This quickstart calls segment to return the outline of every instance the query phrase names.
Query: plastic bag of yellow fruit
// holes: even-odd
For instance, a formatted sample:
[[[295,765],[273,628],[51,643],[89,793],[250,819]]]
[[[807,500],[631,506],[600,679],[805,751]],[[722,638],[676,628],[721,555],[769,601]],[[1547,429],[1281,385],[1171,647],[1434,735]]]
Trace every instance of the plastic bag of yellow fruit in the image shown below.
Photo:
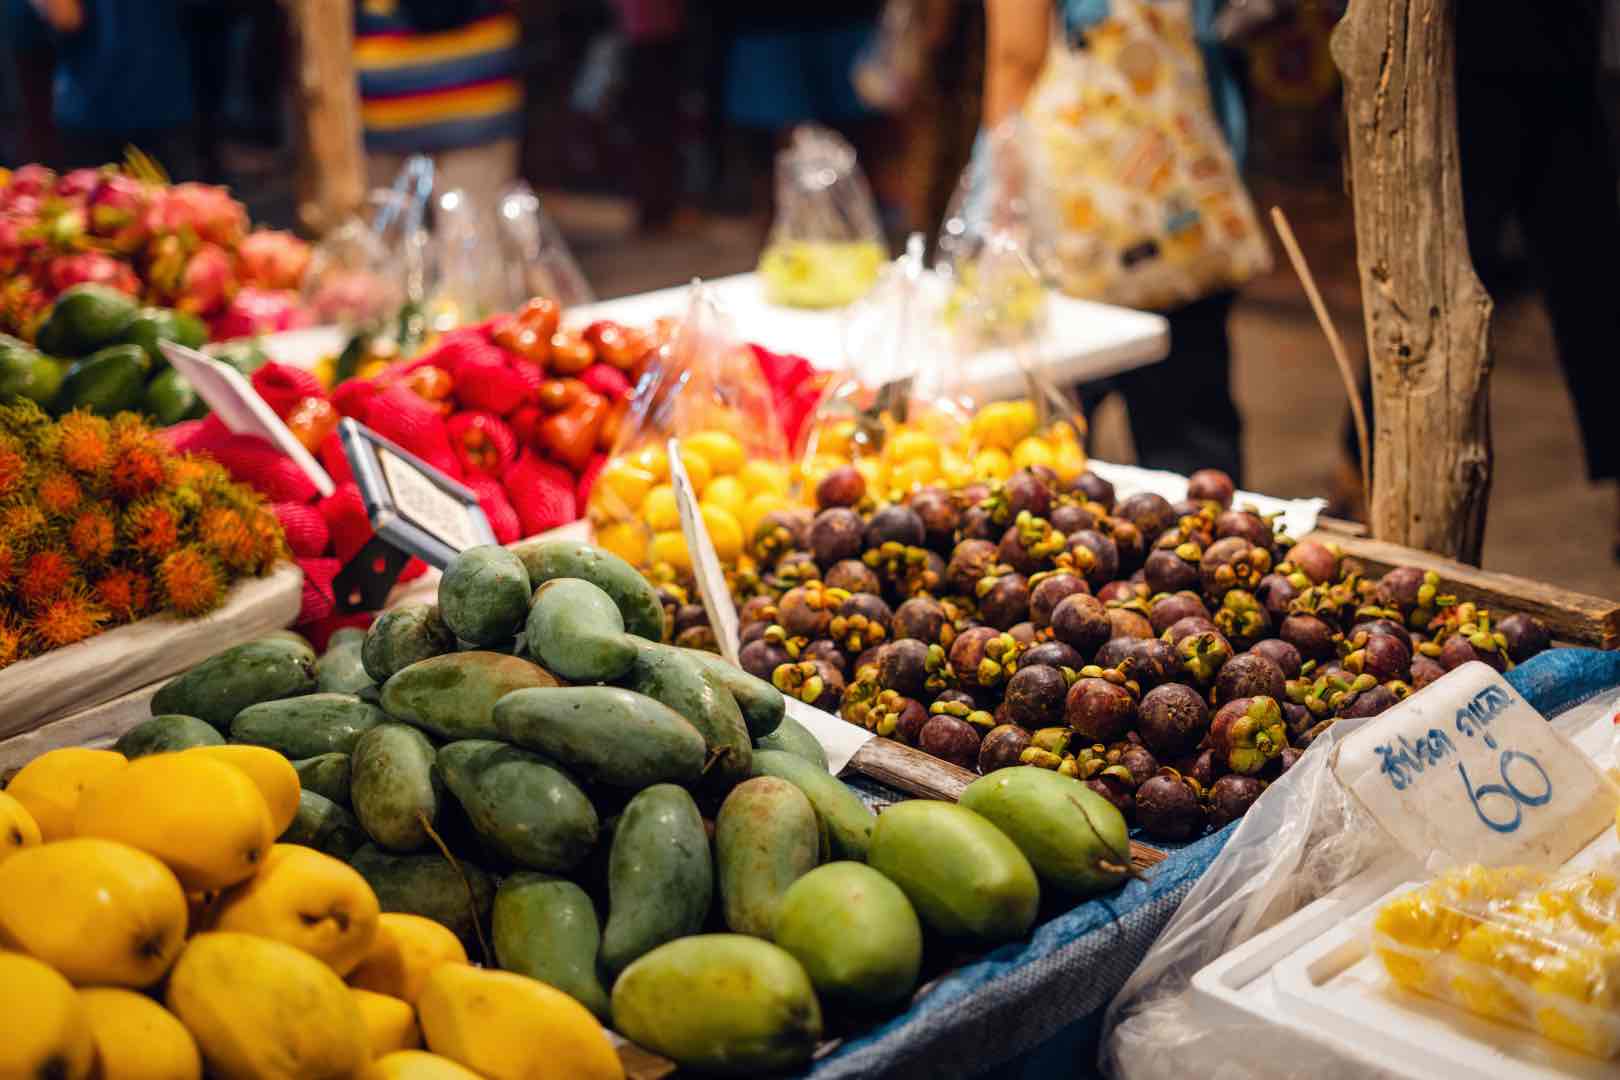
[[[1392,979],[1403,987],[1443,999],[1490,1019],[1535,1031],[1554,1042],[1603,1059],[1620,1054],[1620,866],[1612,864],[1555,874],[1527,867],[1488,868],[1473,866],[1452,871],[1383,905],[1372,926],[1373,948]]]
[[[776,162],[775,219],[758,267],[766,298],[773,304],[807,308],[839,308],[861,298],[877,280],[887,255],[873,195],[851,145],[829,129],[806,126],[796,129],[790,144],[778,153]]]
[[[794,505],[792,477],[786,443],[767,386],[751,350],[741,343],[707,288],[694,285],[692,300],[664,360],[647,371],[610,459],[593,488],[586,511],[597,543],[641,568],[667,578],[683,576],[691,566],[671,484],[668,445],[671,436],[680,438],[680,458],[698,499],[701,514],[722,564],[736,561],[756,525],[769,512]]]

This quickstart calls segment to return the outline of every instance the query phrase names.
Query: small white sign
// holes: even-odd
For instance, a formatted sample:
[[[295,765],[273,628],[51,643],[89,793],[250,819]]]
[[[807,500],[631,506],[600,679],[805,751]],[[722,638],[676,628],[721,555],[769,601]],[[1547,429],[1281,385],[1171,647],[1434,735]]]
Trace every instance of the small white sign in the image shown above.
[[[821,710],[789,695],[786,700],[788,715],[807,729],[821,745],[828,759],[828,771],[835,777],[845,768],[858,750],[870,740],[878,737],[871,731]]]
[[[691,559],[698,592],[723,656],[734,665],[739,658],[739,624],[738,615],[712,542],[702,519],[696,495],[679,454],[679,438],[669,438],[667,446],[672,485],[684,536]]]
[[[482,542],[476,531],[463,503],[427,478],[418,468],[391,451],[379,446],[376,452],[397,511],[459,551],[475,546]]]
[[[1562,864],[1613,822],[1620,794],[1592,760],[1561,735],[1496,672],[1484,663],[1471,661],[1363,726],[1339,744],[1332,764],[1336,777],[1402,846],[1432,869],[1463,864],[1556,866]]]
[[[442,570],[457,553],[474,546],[496,543],[495,536],[474,492],[406,450],[349,417],[339,423],[339,436],[373,528],[388,543]]]
[[[211,410],[232,433],[258,436],[266,440],[291,459],[310,480],[323,497],[333,495],[335,487],[329,475],[266,403],[246,378],[231,365],[169,341],[160,341],[159,345],[167,359],[188,381]]]

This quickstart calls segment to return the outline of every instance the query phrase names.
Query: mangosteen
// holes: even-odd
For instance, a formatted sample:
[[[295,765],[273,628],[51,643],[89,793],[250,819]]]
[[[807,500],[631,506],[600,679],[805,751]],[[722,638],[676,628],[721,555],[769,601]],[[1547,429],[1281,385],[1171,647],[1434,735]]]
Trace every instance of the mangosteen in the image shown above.
[[[1216,515],[1214,523],[1214,535],[1217,540],[1228,537],[1240,537],[1257,547],[1271,551],[1275,542],[1275,533],[1271,526],[1257,514],[1243,510],[1228,510]]]
[[[1004,699],[1008,720],[1026,728],[1033,729],[1062,722],[1068,685],[1062,674],[1055,668],[1047,666],[1022,664],[1007,683]]]
[[[837,670],[840,674],[847,677],[849,660],[847,656],[834,641],[823,638],[810,642],[801,649],[800,658],[824,662]]]
[[[1008,628],[1006,632],[1012,638],[1022,647],[1027,647],[1033,645],[1037,638],[1037,631],[1031,621],[1025,620]]]
[[[1199,565],[1200,575],[1205,592],[1215,599],[1234,588],[1253,590],[1271,567],[1271,557],[1267,550],[1256,546],[1242,537],[1233,536],[1219,539],[1203,552]]]
[[[1133,640],[1126,657],[1132,662],[1130,677],[1137,681],[1141,690],[1146,691],[1174,680],[1182,671],[1182,664],[1176,648],[1155,637]]]
[[[1209,815],[1211,824],[1216,830],[1244,815],[1265,789],[1265,783],[1256,777],[1230,774],[1215,781],[1208,792]]]
[[[1219,504],[1223,509],[1229,507],[1235,494],[1235,485],[1231,477],[1222,470],[1207,468],[1195,471],[1189,478],[1187,493],[1189,499],[1201,502],[1213,502]]]
[[[1200,581],[1200,572],[1198,558],[1201,553],[1197,543],[1183,543],[1172,550],[1158,549],[1148,554],[1143,567],[1145,582],[1152,594],[1173,593],[1198,588]]]
[[[1082,677],[1068,689],[1064,709],[1065,720],[1075,733],[1089,742],[1106,744],[1118,740],[1135,722],[1137,713],[1136,700],[1126,686],[1098,677]]]
[[[1159,772],[1159,764],[1154,755],[1144,746],[1137,744],[1129,744],[1120,752],[1118,760],[1131,774],[1136,787]]]
[[[798,661],[778,666],[772,673],[771,681],[782,692],[828,712],[837,714],[845,689],[845,680],[839,669],[825,660],[802,659]]]
[[[1004,483],[1002,491],[1009,520],[1016,519],[1020,512],[1027,511],[1035,517],[1045,518],[1051,504],[1052,491],[1048,483],[1027,467],[1016,472]]]
[[[1268,696],[1247,696],[1229,700],[1217,710],[1210,727],[1210,748],[1215,751],[1216,763],[1235,773],[1252,776],[1263,770],[1288,744],[1287,731],[1281,710],[1276,700]]]
[[[1077,672],[1085,663],[1084,657],[1071,646],[1061,641],[1050,640],[1035,644],[1022,653],[1019,659],[1020,666],[1044,665],[1056,668],[1068,668]]]
[[[818,510],[833,507],[853,507],[860,503],[866,494],[866,482],[863,474],[852,465],[844,465],[832,469],[818,483],[815,492],[815,499]]]
[[[1173,645],[1177,644],[1186,637],[1205,632],[1219,632],[1214,622],[1205,616],[1191,615],[1177,620],[1160,636],[1165,638]]]
[[[1222,705],[1240,698],[1267,697],[1277,702],[1286,698],[1286,679],[1279,665],[1264,655],[1252,651],[1235,656],[1223,665],[1215,678],[1215,704]]]
[[[679,605],[675,611],[673,621],[673,630],[677,635],[683,631],[695,627],[708,627],[708,617],[706,609],[700,604],[687,604]]]
[[[1411,684],[1414,690],[1422,689],[1446,673],[1446,669],[1435,659],[1423,654],[1419,654],[1414,656],[1411,662]]]
[[[1152,638],[1153,632],[1151,624],[1147,617],[1134,610],[1122,607],[1108,607],[1107,614],[1111,628],[1111,637]]]
[[[892,737],[909,745],[917,745],[921,731],[930,717],[929,713],[919,701],[905,698],[897,716],[895,729]]]
[[[1207,790],[1221,772],[1216,763],[1214,752],[1206,747],[1190,757],[1179,760],[1174,767],[1182,776],[1197,783],[1202,790]]]
[[[1201,833],[1204,826],[1204,811],[1192,786],[1178,776],[1168,773],[1161,773],[1142,784],[1135,793],[1135,820],[1148,836],[1155,839],[1173,841],[1189,840]]]
[[[1283,714],[1285,723],[1291,735],[1296,736],[1303,734],[1315,725],[1316,719],[1306,706],[1289,701],[1283,701],[1279,703]]]
[[[1400,698],[1391,688],[1385,685],[1379,685],[1353,694],[1348,702],[1338,709],[1337,715],[1342,718],[1356,718],[1377,716],[1399,702]]]
[[[1411,650],[1398,638],[1386,633],[1364,634],[1350,638],[1353,649],[1341,660],[1346,670],[1356,674],[1367,673],[1382,682],[1393,680],[1405,681],[1410,678]]]
[[[1119,576],[1120,558],[1118,548],[1113,539],[1094,528],[1085,528],[1068,535],[1070,555],[1076,570],[1084,576],[1094,592]]]
[[[1108,511],[1112,511],[1116,498],[1114,484],[1087,470],[1069,482],[1069,490],[1080,494],[1090,501],[1100,504]]]
[[[1208,708],[1202,696],[1190,687],[1177,683],[1168,683],[1155,688],[1144,695],[1138,708],[1137,729],[1145,746],[1160,757],[1171,759],[1193,752],[1208,732],[1210,717]]]
[[[979,613],[986,623],[999,630],[1005,630],[1028,617],[1030,592],[1027,579],[1022,573],[1012,572],[997,576],[988,590],[978,598]]]
[[[1149,619],[1155,633],[1161,635],[1180,621],[1192,617],[1203,618],[1207,623],[1209,612],[1201,597],[1190,591],[1178,591],[1165,595],[1156,596],[1151,603]]]
[[[904,601],[891,617],[891,633],[893,637],[919,640],[925,643],[939,642],[941,633],[947,623],[947,617],[943,606],[934,597],[916,596]]]
[[[1198,519],[1205,523],[1195,530],[1197,536],[1202,537],[1199,542],[1206,544],[1214,539],[1212,527],[1214,516],[1206,514],[1207,504],[1190,498],[1172,504],[1172,509],[1177,525],[1166,531],[1161,537],[1180,534],[1185,538],[1193,535],[1179,532],[1187,523],[1187,519]]]
[[[1218,630],[1226,636],[1236,650],[1246,649],[1269,634],[1272,624],[1266,609],[1246,590],[1234,588],[1225,594],[1218,609],[1211,616]]]
[[[970,710],[978,708],[977,700],[972,694],[960,689],[951,688],[942,691],[935,697],[935,704],[960,705],[965,706]]]
[[[1295,544],[1287,553],[1285,561],[1302,573],[1315,584],[1326,584],[1337,580],[1339,567],[1339,554],[1320,542],[1307,539]]]
[[[1002,530],[989,509],[980,505],[971,505],[960,513],[958,532],[963,539],[990,540],[998,536]]]
[[[826,572],[823,579],[825,585],[830,588],[842,589],[853,594],[865,593],[874,594],[882,592],[882,584],[874,570],[858,559],[842,559],[832,565]]]
[[[984,737],[977,756],[977,766],[979,773],[987,775],[999,769],[1020,764],[1020,757],[1031,741],[1030,732],[1015,724],[1008,723],[999,725],[991,729]]]
[[[1415,642],[1412,634],[1406,627],[1392,619],[1380,618],[1360,620],[1352,626],[1347,636],[1352,642],[1362,634],[1384,633],[1397,637],[1407,646],[1408,650],[1415,650]]]
[[[917,744],[923,751],[967,770],[973,770],[976,766],[982,740],[978,730],[965,721],[943,713],[930,716],[918,733]]]
[[[1097,520],[1095,514],[1084,506],[1066,503],[1055,506],[1049,511],[1048,520],[1054,529],[1068,537],[1079,531],[1095,528]]]
[[[922,547],[926,534],[924,524],[916,512],[906,505],[891,505],[881,507],[873,513],[867,524],[864,536],[865,545],[868,550],[880,547],[885,543],[896,542],[907,546]]]
[[[716,635],[711,627],[706,624],[690,626],[675,635],[671,643],[678,647],[716,653],[720,652]]]
[[[811,515],[806,508],[794,507],[768,512],[756,527],[750,542],[753,554],[763,563],[769,564],[785,551],[806,546]]]
[[[979,582],[991,573],[996,564],[997,546],[986,539],[964,539],[957,544],[952,552],[944,574],[944,583],[951,593],[964,596],[974,596]]]
[[[1050,625],[1052,613],[1061,601],[1071,595],[1090,591],[1084,580],[1068,572],[1054,572],[1042,576],[1030,589],[1029,618],[1036,628],[1044,628]]]
[[[1445,670],[1450,671],[1472,660],[1478,660],[1485,663],[1500,672],[1505,671],[1507,666],[1501,651],[1494,649],[1489,650],[1477,648],[1462,633],[1455,633],[1446,638],[1438,658],[1440,664]]]
[[[739,629],[739,647],[761,638],[772,623],[762,620],[742,624]]]
[[[1097,599],[1105,605],[1118,605],[1137,599],[1147,599],[1150,595],[1144,586],[1139,590],[1134,583],[1126,580],[1117,580],[1108,583],[1095,592]]]
[[[879,644],[888,639],[892,614],[886,602],[875,593],[854,593],[843,602],[828,626],[828,634],[834,643],[847,654],[856,655],[875,644]]]
[[[842,559],[859,557],[863,549],[864,526],[859,514],[847,507],[835,506],[820,511],[811,522],[808,539],[811,553],[819,566],[830,566]]]
[[[763,622],[768,624],[776,620],[775,601],[771,596],[750,596],[741,606],[738,612],[739,623],[745,625],[756,622]]]
[[[826,632],[836,607],[843,599],[815,583],[791,588],[782,596],[778,604],[778,617],[781,625],[792,637],[821,638]]]
[[[865,668],[870,667],[875,671],[880,644],[869,647],[858,654],[850,666],[850,670],[858,674]]]
[[[1340,636],[1331,625],[1316,615],[1297,613],[1284,618],[1279,628],[1279,639],[1295,647],[1303,659],[1322,661],[1335,655]]]
[[[1135,643],[1139,639],[1132,637],[1112,637],[1098,648],[1093,658],[1093,663],[1102,668],[1117,668],[1130,656]]]
[[[1286,576],[1280,573],[1273,572],[1264,576],[1253,591],[1257,599],[1265,608],[1274,621],[1280,621],[1290,613],[1291,605],[1300,592]]]
[[[1381,607],[1398,609],[1404,616],[1421,607],[1431,606],[1439,580],[1437,575],[1417,567],[1403,566],[1393,568],[1384,574],[1377,584],[1374,595],[1376,603]]]
[[[1108,532],[1118,551],[1120,572],[1134,571],[1142,565],[1147,549],[1147,540],[1143,533],[1133,522],[1120,518],[1111,518],[1106,522]]]
[[[1065,538],[1042,520],[1025,518],[1005,529],[1000,539],[997,550],[997,557],[999,561],[1026,575],[1035,574],[1051,566],[1053,556],[1064,549]]]
[[[1299,650],[1288,642],[1279,638],[1272,638],[1256,642],[1249,651],[1266,657],[1274,662],[1283,673],[1286,680],[1298,677],[1303,663],[1303,658]]]
[[[960,511],[947,493],[937,488],[926,488],[912,494],[907,503],[924,526],[924,542],[929,548],[939,551],[948,551],[954,542],[955,533],[960,519]]]
[[[1109,612],[1096,597],[1083,593],[1073,593],[1062,600],[1051,612],[1050,625],[1055,638],[1084,656],[1091,655],[1114,634]]]
[[[919,698],[923,696],[927,675],[928,646],[915,639],[905,638],[888,643],[879,650],[877,662],[879,684],[886,689],[891,689],[905,696]]]
[[[1303,755],[1305,750],[1290,746],[1279,755],[1275,768],[1278,775],[1285,773],[1291,769]]]
[[[739,652],[738,658],[740,666],[751,675],[770,682],[772,674],[778,666],[791,662],[791,658],[783,647],[762,639],[755,639],[743,645]]]
[[[1113,805],[1128,822],[1134,819],[1135,807],[1135,789],[1120,777],[1106,772],[1083,781],[1092,791],[1101,796]]]
[[[986,645],[999,636],[998,630],[987,626],[974,626],[956,635],[949,651],[948,660],[951,667],[961,679],[971,679],[978,670],[982,661],[986,658]]]
[[[1209,687],[1217,677],[1219,672],[1233,656],[1233,650],[1229,642],[1218,631],[1209,630],[1184,637],[1177,642],[1174,648],[1180,664],[1180,671],[1198,687]]]
[[[772,569],[772,575],[782,583],[781,588],[790,588],[794,584],[819,578],[820,570],[811,552],[796,549],[785,552],[779,556]]]
[[[1139,492],[1120,501],[1113,511],[1113,517],[1131,522],[1144,537],[1154,538],[1174,524],[1176,519],[1170,503],[1160,495],[1150,492]]]
[[[1521,663],[1552,646],[1548,628],[1536,617],[1522,613],[1512,613],[1495,624],[1496,631],[1505,639],[1508,655],[1515,664]]]

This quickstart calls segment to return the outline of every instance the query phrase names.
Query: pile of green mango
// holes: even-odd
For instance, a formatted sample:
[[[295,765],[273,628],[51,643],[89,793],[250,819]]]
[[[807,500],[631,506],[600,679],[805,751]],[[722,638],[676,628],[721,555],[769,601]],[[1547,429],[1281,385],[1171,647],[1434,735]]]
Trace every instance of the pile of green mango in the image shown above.
[[[140,306],[134,297],[100,284],[80,284],[62,292],[37,332],[34,346],[0,333],[0,404],[25,397],[56,416],[78,408],[109,416],[120,411],[139,411],[164,426],[205,415],[208,410],[184,376],[169,366],[158,345],[165,340],[199,349],[208,339],[207,327],[192,314],[163,308]],[[248,374],[266,359],[254,343],[243,342],[218,347],[213,354]]]
[[[626,1037],[694,1072],[755,1076],[805,1064],[823,1035],[823,1008],[864,1018],[905,1007],[918,985],[926,932],[955,946],[985,946],[1023,937],[1034,923],[1043,889],[1074,899],[1115,887],[1129,874],[1125,823],[1114,807],[1080,782],[1045,769],[1006,769],[975,781],[957,804],[915,799],[876,814],[828,772],[823,747],[787,714],[779,691],[713,655],[663,644],[664,615],[655,592],[629,563],[584,543],[533,541],[464,551],[444,571],[436,605],[407,605],[383,613],[368,631],[339,630],[321,657],[290,632],[232,647],[160,688],[148,719],[122,737],[117,748],[130,756],[226,740],[274,748],[292,760],[303,782],[300,811],[283,838],[347,859],[372,885],[384,909],[436,918],[489,961],[565,990]]]

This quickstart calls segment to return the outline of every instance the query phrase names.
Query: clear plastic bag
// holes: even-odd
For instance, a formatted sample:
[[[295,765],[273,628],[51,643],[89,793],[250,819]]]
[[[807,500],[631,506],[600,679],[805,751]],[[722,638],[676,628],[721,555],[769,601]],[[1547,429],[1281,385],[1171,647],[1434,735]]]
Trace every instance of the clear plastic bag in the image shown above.
[[[874,285],[886,258],[883,234],[872,192],[851,145],[831,130],[813,126],[796,128],[789,146],[778,153],[775,168],[775,218],[758,267],[768,301],[790,307],[827,308],[844,306],[863,296]]]
[[[515,288],[500,244],[496,207],[476,205],[462,189],[452,189],[436,195],[433,237],[437,272],[426,308],[428,328],[439,333],[517,307],[527,296]]]
[[[565,308],[594,303],[596,298],[560,231],[542,207],[540,198],[526,182],[520,181],[503,192],[498,213],[500,240],[511,282],[509,287],[513,294],[522,298],[541,296],[552,299]]]
[[[407,302],[423,303],[431,286],[434,270],[426,213],[435,174],[431,158],[417,154],[406,161],[391,188],[370,192],[364,218],[358,215],[341,224],[315,246],[303,286],[303,297],[318,324],[336,324],[351,328],[377,326],[390,319]]]
[[[915,101],[927,60],[926,42],[927,0],[886,0],[877,32],[858,58],[852,73],[853,84],[862,101],[873,109],[892,113],[901,111]]]
[[[676,510],[666,447],[670,436],[681,438],[681,458],[699,501],[701,513],[722,564],[734,564],[744,551],[746,537],[765,514],[792,504],[789,455],[768,386],[751,349],[740,341],[731,322],[705,286],[694,284],[689,305],[673,338],[643,376],[608,463],[592,489],[587,511],[598,543],[658,577],[669,579],[689,573],[691,564]]]

